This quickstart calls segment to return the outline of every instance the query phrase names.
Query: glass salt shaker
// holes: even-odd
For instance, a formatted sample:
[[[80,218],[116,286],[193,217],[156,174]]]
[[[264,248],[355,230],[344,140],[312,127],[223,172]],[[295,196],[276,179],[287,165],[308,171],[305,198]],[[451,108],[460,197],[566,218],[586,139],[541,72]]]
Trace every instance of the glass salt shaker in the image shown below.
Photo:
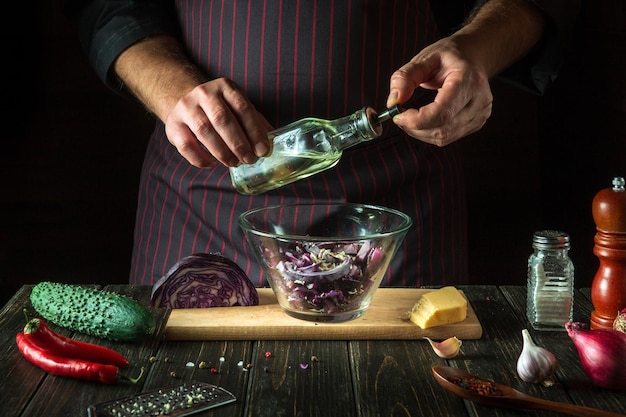
[[[570,238],[566,233],[550,230],[534,232],[532,245],[534,249],[528,260],[527,291],[527,316],[534,330],[564,330],[564,324],[573,319],[574,275],[574,266],[568,255],[570,247]]]

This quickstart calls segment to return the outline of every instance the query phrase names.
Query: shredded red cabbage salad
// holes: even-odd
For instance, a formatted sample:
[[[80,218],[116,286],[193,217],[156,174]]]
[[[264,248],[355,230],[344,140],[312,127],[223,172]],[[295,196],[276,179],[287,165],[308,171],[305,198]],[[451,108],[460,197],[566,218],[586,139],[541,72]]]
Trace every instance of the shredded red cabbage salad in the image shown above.
[[[316,244],[301,242],[288,249],[281,248],[282,259],[275,266],[274,283],[294,309],[332,314],[360,309],[362,297],[375,282],[375,275],[384,259],[384,252],[369,241],[356,243],[322,243]]]
[[[160,279],[155,283],[152,290],[151,299],[153,306],[165,308],[199,308],[259,305],[259,300],[257,291],[243,270],[231,260],[219,254],[199,253],[183,258],[178,262]]]

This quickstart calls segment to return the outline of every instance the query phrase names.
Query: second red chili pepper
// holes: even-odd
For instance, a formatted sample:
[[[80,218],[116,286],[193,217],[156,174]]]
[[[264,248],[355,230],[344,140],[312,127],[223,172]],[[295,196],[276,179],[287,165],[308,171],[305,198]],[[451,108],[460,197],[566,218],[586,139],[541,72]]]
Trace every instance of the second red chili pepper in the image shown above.
[[[119,367],[112,365],[100,364],[80,359],[63,357],[50,352],[46,350],[22,332],[16,334],[16,340],[18,348],[24,357],[32,363],[49,373],[53,375],[71,377],[85,380],[101,382],[107,384],[116,384],[120,379],[125,379],[135,383],[140,379],[143,373],[136,379],[129,378],[123,375],[119,374]]]
[[[129,365],[128,360],[117,351],[99,345],[78,341],[57,333],[50,329],[42,319],[37,318],[29,320],[25,310],[28,322],[23,331],[16,335],[16,340],[19,350],[26,359],[50,374],[100,382],[107,384],[113,384],[121,380],[126,380],[135,383],[140,379],[144,371],[143,367],[138,378],[133,379],[119,373],[119,367],[125,367]]]
[[[28,337],[33,339],[35,343],[43,348],[50,353],[67,358],[81,359],[96,363],[114,365],[120,367],[125,367],[129,366],[129,361],[122,355],[114,350],[99,345],[78,341],[57,333],[48,327],[44,320],[39,318],[35,318],[28,321],[24,329],[24,334]]]

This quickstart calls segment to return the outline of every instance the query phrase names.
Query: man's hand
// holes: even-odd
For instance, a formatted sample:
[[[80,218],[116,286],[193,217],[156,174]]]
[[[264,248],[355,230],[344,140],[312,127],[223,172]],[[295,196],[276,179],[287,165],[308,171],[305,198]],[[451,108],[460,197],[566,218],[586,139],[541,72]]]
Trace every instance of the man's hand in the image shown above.
[[[271,145],[266,133],[273,128],[256,110],[253,105],[233,81],[224,78],[207,81],[207,77],[191,64],[178,41],[171,36],[155,36],[132,45],[119,56],[115,64],[115,71],[126,87],[157,117],[164,123],[168,139],[177,149],[181,155],[196,167],[205,168],[215,167],[219,162],[227,166],[235,166],[241,163],[250,163],[269,152]]]
[[[480,129],[491,115],[493,99],[488,78],[483,69],[473,64],[463,57],[452,40],[447,37],[422,50],[419,54],[393,74],[390,81],[390,92],[387,107],[408,101],[418,87],[438,91],[433,102],[418,109],[409,108],[394,118],[394,123],[411,136],[438,146],[444,146]]]
[[[545,16],[528,0],[490,0],[483,5],[462,28],[453,34],[425,48],[408,63],[395,72],[390,79],[390,92],[387,102],[388,107],[408,101],[418,87],[437,91],[434,101],[418,109],[409,109],[394,118],[394,122],[410,135],[420,140],[440,146],[444,146],[480,129],[491,115],[493,97],[489,85],[489,79],[517,61],[531,50],[541,38],[545,23]]]
[[[233,81],[221,78],[197,86],[178,101],[165,120],[167,138],[177,149],[181,155],[193,165],[199,167],[214,167],[218,161],[227,166],[235,166],[241,163],[252,163],[260,156],[266,155],[270,150],[267,133],[272,127],[258,112]]]

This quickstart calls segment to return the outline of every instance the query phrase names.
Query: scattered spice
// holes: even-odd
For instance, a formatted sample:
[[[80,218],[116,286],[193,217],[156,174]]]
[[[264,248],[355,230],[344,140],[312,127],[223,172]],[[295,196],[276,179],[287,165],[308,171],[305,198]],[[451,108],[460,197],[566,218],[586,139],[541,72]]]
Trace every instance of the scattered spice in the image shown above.
[[[312,357],[311,355],[311,362],[318,362],[319,360],[317,356],[313,355]]]
[[[164,360],[164,362],[168,363],[172,361],[171,360],[169,357],[166,357]]]
[[[249,363],[246,365],[246,369],[250,369],[254,366],[250,363]]]
[[[500,396],[502,395],[501,391],[497,389],[494,383],[490,381],[478,378],[470,377],[466,378],[460,377],[454,377],[450,381],[463,388],[469,390],[479,395],[488,396]]]
[[[151,364],[156,362],[158,360],[155,356],[151,356],[149,359],[149,363],[151,363]]]
[[[225,361],[225,359],[222,355],[220,358],[219,356],[219,363],[217,371],[213,373],[221,373],[222,366]]]
[[[178,374],[174,371],[172,370],[169,375],[173,378],[178,378],[176,379],[180,378]]]

